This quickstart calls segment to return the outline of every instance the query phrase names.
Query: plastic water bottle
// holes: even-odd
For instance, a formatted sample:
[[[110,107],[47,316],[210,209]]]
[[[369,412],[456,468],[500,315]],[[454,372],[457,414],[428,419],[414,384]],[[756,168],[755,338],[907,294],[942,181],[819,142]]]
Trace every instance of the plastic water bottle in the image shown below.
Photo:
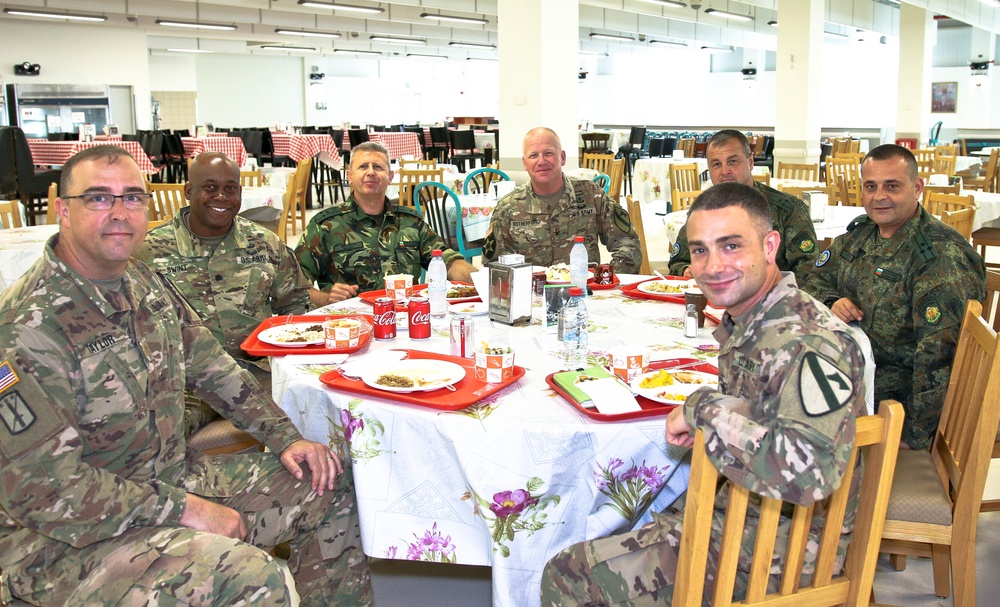
[[[589,341],[588,335],[589,319],[583,292],[579,287],[574,286],[569,289],[570,298],[562,309],[564,330],[563,337],[565,361],[570,368],[578,368],[586,365]]]
[[[588,263],[588,255],[587,250],[584,244],[584,237],[579,235],[574,238],[575,243],[571,250],[569,263],[571,284],[580,287],[585,298],[587,289]]]
[[[435,249],[432,253],[432,258],[427,271],[431,324],[440,327],[444,322],[447,311],[447,305],[446,298],[448,286],[447,275],[447,269],[443,260],[441,250]]]

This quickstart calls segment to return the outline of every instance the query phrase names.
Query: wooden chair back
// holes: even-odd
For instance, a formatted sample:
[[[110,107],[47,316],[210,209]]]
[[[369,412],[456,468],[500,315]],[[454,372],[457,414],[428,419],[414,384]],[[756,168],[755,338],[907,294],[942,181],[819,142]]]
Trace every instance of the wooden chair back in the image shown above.
[[[705,452],[703,431],[696,430],[672,602],[676,606],[721,605],[801,606],[868,605],[878,557],[879,542],[895,467],[904,414],[901,405],[895,401],[882,401],[877,414],[856,419],[855,447],[840,486],[824,502],[823,522],[818,519],[820,507],[795,505],[787,534],[787,546],[776,546],[786,554],[781,566],[780,581],[772,580],[772,556],[780,535],[779,526],[783,504],[781,500],[761,496],[745,601],[734,602],[733,598],[750,494],[746,488],[730,482],[714,584],[706,584],[706,573],[713,533],[714,505],[720,476]],[[842,526],[858,457],[864,457],[864,470],[850,545],[842,572],[836,576],[835,565]],[[822,524],[814,572],[808,586],[801,586],[807,544],[810,540],[810,524]],[[771,581],[775,591],[768,595],[768,586]],[[708,602],[702,599],[709,590]]]
[[[676,189],[671,191],[671,212],[687,210],[698,196],[702,193],[702,190],[685,191],[677,190]]]
[[[402,169],[433,170],[438,168],[438,163],[436,158],[430,159],[408,159],[400,160],[399,165],[401,170]]]
[[[912,151],[918,163],[922,162],[928,162],[933,163],[937,156],[937,150],[933,148],[924,148],[913,150]]]
[[[842,138],[833,139],[833,145],[830,154],[831,157],[840,157],[846,154],[856,154],[860,153],[860,139]]]
[[[983,303],[981,316],[988,325],[995,331],[1000,333],[1000,271],[987,268],[986,275],[987,296]],[[982,500],[980,511],[985,512],[1000,511],[1000,499]],[[1000,458],[1000,428],[998,428],[997,436],[991,453],[992,459]]]
[[[945,156],[958,156],[958,145],[953,143],[951,144],[945,144],[935,145],[934,148],[936,150],[938,157]]]
[[[610,147],[610,133],[583,133],[581,137],[584,144],[583,149],[585,154],[589,153],[598,154],[606,154]]]
[[[776,176],[779,179],[787,179],[819,181],[819,164],[795,163],[778,162]]]
[[[642,202],[638,200],[633,200],[632,195],[626,195],[626,201],[627,209],[630,221],[638,236],[640,243],[642,255],[642,263],[638,272],[643,275],[650,275],[651,271],[642,215]]]
[[[695,140],[694,136],[689,138],[680,138],[677,144],[677,148],[675,149],[683,150],[685,158],[695,158]]]
[[[288,230],[290,226],[292,235],[296,233],[296,221],[300,224],[303,233],[306,225],[305,214],[306,201],[309,185],[309,180],[313,158],[308,158],[298,162],[295,172],[285,191],[282,212],[279,220],[277,233],[282,242],[287,242]]]
[[[172,217],[165,218],[156,220],[149,220],[147,226],[147,232],[152,230],[163,225],[172,222]]]
[[[856,156],[829,158],[826,165],[827,183],[837,186],[838,201],[845,206],[862,206],[861,197],[861,183],[860,166]],[[840,186],[843,179],[843,187]]]
[[[954,195],[937,192],[925,192],[923,198],[923,206],[931,214],[940,216],[945,211],[954,211],[971,208],[975,208],[976,204],[972,195]]]
[[[930,193],[936,193],[954,195],[959,195],[961,190],[961,189],[958,183],[953,185],[941,186],[933,186],[925,183],[923,189],[923,196],[925,200]]]
[[[188,201],[185,196],[184,189],[184,184],[174,183],[147,183],[147,190],[152,196],[149,205],[149,219],[153,221],[176,216],[181,208],[188,205]]]
[[[601,154],[585,153],[581,164],[582,168],[587,168],[595,170],[600,174],[609,174],[611,164],[615,158],[615,154]]]
[[[0,225],[4,229],[8,229],[22,227],[20,204],[15,200],[5,200],[0,202]]]
[[[901,451],[889,500],[881,550],[892,555],[932,556],[936,596],[949,596],[949,565],[953,577],[954,606],[976,606],[976,562],[975,557],[977,522],[993,447],[1000,419],[1000,361],[998,336],[981,317],[982,305],[971,299],[967,305],[958,340],[947,392],[940,419],[929,450]],[[906,562],[893,556],[889,561],[897,565]]]
[[[929,178],[933,171],[934,160],[927,159],[923,160],[918,159],[917,161],[918,177],[926,182]]]
[[[240,171],[240,183],[241,187],[259,187],[263,185],[263,175],[262,170],[258,168],[257,170],[251,171]]]
[[[58,196],[58,182],[51,182],[48,191],[46,217],[46,225],[53,225],[58,222],[57,209],[56,211],[55,201]]]
[[[435,168],[433,169],[401,169],[399,172],[399,199],[398,203],[402,206],[413,207],[415,206],[412,194],[414,187],[420,183],[429,181],[438,182],[443,182],[443,168]]]
[[[770,187],[770,181],[771,177],[770,173],[752,173],[752,178],[755,182],[762,183]]]
[[[949,156],[937,155],[933,163],[932,170],[932,174],[941,174],[948,175],[949,177],[954,175],[956,171],[956,167],[957,157],[953,155]]]
[[[959,209],[949,211],[947,210],[941,212],[941,221],[957,231],[967,240],[971,240],[976,210],[975,206],[967,208]]]
[[[838,197],[837,186],[829,185],[822,187],[807,187],[789,186],[779,183],[778,190],[803,200],[803,193],[809,191],[821,191],[827,194],[828,198],[828,205],[836,205]]]
[[[996,148],[991,152],[984,175],[984,179],[982,189],[985,192],[1000,192],[1000,148]]]
[[[669,170],[670,178],[670,186],[671,190],[681,190],[686,192],[701,189],[701,185],[698,167],[697,163],[672,163]]]
[[[612,161],[608,175],[610,178],[609,195],[615,202],[620,204],[620,200],[624,178],[625,166],[626,158],[619,158]]]

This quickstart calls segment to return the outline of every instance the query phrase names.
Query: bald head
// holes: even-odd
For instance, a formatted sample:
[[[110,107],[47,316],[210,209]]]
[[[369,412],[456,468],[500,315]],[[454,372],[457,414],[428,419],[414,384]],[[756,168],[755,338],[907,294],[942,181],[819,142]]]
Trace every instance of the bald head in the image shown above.
[[[223,170],[234,175],[237,180],[239,180],[240,169],[236,162],[222,152],[204,152],[195,157],[190,164],[188,178],[189,182],[196,182],[201,180],[206,172],[210,170],[214,173],[217,170]]]
[[[557,151],[562,152],[561,142],[557,134],[551,129],[547,127],[535,127],[527,132],[524,138],[523,145],[524,154],[526,157],[529,143],[540,142],[554,146]]]
[[[199,155],[190,163],[188,181],[185,185],[185,196],[190,202],[190,212],[188,216],[188,227],[194,234],[204,237],[212,237],[223,236],[229,232],[241,208],[242,196],[239,167],[234,161],[224,154],[216,152],[206,152]]]

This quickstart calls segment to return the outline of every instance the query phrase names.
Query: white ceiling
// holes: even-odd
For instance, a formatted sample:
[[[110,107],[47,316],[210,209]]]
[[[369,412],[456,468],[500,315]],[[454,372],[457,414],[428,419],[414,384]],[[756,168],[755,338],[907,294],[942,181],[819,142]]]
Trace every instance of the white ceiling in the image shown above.
[[[312,47],[325,54],[338,49],[378,51],[384,54],[417,53],[444,55],[454,59],[496,58],[496,50],[467,50],[448,45],[450,41],[497,45],[497,5],[500,0],[397,0],[378,2],[367,0],[323,0],[319,1],[384,8],[381,14],[371,15],[299,6],[295,0],[18,0],[0,3],[3,8],[32,8],[49,11],[105,15],[110,26],[146,29],[150,51],[159,52],[168,48],[197,48],[224,53],[273,53],[259,48],[263,43]],[[650,40],[673,40],[770,50],[775,48],[777,29],[766,23],[777,18],[777,0],[684,0],[686,8],[666,8],[652,0],[580,0],[580,49],[601,52],[630,52],[647,46]],[[826,30],[853,34],[856,29],[892,37],[898,34],[899,8],[893,5],[894,0],[826,0]],[[990,8],[981,0],[902,0],[995,32],[1000,34],[1000,9]],[[236,25],[235,32],[172,28],[156,25],[157,18]],[[422,12],[487,19],[488,24],[442,23],[421,17]],[[371,35],[419,37],[426,44],[399,46],[370,40]],[[337,39],[292,36],[275,33],[276,28],[340,33]],[[705,13],[707,7],[752,16],[752,23],[733,21]],[[608,33],[632,36],[635,42],[603,42],[591,40],[590,33]],[[13,16],[0,12],[0,26],[10,26],[17,18],[58,24],[66,21]]]

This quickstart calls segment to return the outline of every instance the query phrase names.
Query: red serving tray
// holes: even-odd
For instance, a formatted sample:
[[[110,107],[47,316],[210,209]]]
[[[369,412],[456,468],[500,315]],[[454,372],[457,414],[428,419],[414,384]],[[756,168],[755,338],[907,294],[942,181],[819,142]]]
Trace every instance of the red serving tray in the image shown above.
[[[525,368],[514,365],[511,379],[497,383],[487,383],[475,379],[474,359],[458,357],[411,349],[400,349],[406,353],[408,359],[436,359],[454,363],[466,369],[466,377],[454,384],[455,392],[442,388],[431,391],[404,393],[389,392],[368,386],[365,382],[345,378],[338,369],[322,374],[319,379],[324,384],[336,389],[382,398],[390,399],[440,410],[455,411],[464,409],[480,401],[486,397],[514,383],[524,376]]]
[[[675,295],[671,295],[655,293],[648,293],[638,290],[639,285],[643,283],[660,279],[656,277],[625,285],[621,287],[621,292],[625,295],[632,298],[647,299],[663,301],[684,304],[685,300],[683,294]],[[692,279],[678,276],[664,276],[669,280],[678,280],[683,281]]]
[[[677,406],[657,402],[640,395],[634,396],[641,409],[640,411],[614,414],[603,414],[594,407],[588,408],[582,406],[565,392],[554,380],[555,372],[546,376],[546,381],[551,388],[582,413],[593,419],[600,421],[621,421],[666,415]],[[650,370],[666,369],[697,362],[696,358],[680,358],[667,360],[653,361],[650,365]],[[705,362],[689,367],[689,369],[718,375],[718,369],[710,363]]]
[[[386,296],[386,290],[381,290],[364,292],[358,297],[363,301],[373,306],[375,299]],[[450,304],[482,301],[480,297],[475,297],[448,299],[446,303]],[[413,285],[413,292],[417,294],[424,289],[428,288],[428,284]],[[407,311],[407,303],[397,303],[396,308],[397,311]],[[470,283],[457,281],[450,281],[451,283],[466,286],[474,286]]]
[[[353,314],[330,314],[326,315],[303,315],[275,316],[265,319],[244,341],[240,346],[244,351],[253,356],[282,356],[292,354],[327,354],[350,353],[356,352],[365,347],[370,341],[373,331],[361,332],[359,346],[344,348],[329,348],[321,344],[298,347],[285,347],[268,344],[260,341],[257,336],[262,331],[275,325],[309,322],[321,323],[328,319],[335,318],[355,318],[365,321],[370,325],[374,327],[374,321],[372,315]]]
[[[594,279],[589,279],[587,285],[593,290],[608,290],[613,289],[618,287],[620,283],[619,277],[615,274],[613,277],[613,282],[609,284],[599,284],[594,281]]]

